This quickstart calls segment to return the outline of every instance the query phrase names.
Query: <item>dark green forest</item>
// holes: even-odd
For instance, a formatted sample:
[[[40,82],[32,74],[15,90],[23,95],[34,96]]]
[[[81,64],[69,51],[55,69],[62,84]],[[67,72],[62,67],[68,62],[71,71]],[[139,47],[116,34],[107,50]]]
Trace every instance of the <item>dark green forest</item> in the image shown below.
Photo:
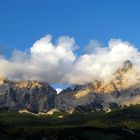
[[[116,109],[108,113],[101,111],[103,112],[75,112],[72,114],[68,114],[64,112],[57,112],[52,115],[46,115],[36,116],[31,114],[25,113],[20,114],[20,113],[12,111],[2,111],[1,109],[0,118],[0,140],[12,140],[10,139],[17,140],[36,139],[41,140],[39,139],[54,140],[80,140],[101,140],[106,138],[108,140],[113,140],[132,139],[139,140],[140,138],[140,105],[131,105],[131,106],[118,109]],[[63,118],[58,117],[63,115]]]

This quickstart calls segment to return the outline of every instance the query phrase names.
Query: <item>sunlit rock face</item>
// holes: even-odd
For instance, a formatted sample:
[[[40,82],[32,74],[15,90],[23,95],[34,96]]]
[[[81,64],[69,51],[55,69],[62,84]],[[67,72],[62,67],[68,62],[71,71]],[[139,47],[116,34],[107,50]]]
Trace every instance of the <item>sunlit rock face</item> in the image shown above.
[[[4,84],[4,79],[0,79],[0,85],[3,84]]]
[[[13,85],[17,88],[22,89],[32,88],[32,89],[36,88],[40,88],[44,86],[45,87],[49,86],[48,85],[48,83],[36,81],[35,80],[33,81],[23,81],[15,83],[15,85]]]
[[[92,83],[91,84],[93,90],[94,88],[94,92],[97,93],[111,93],[124,90],[131,88],[133,86],[134,86],[139,82],[138,78],[138,74],[137,74],[135,69],[133,67],[131,62],[129,61],[125,61],[123,67],[120,68],[112,75],[111,80],[107,81],[108,80],[104,81],[95,81]]]
[[[34,112],[45,111],[49,110],[49,109],[54,107],[54,100],[56,95],[56,91],[45,82],[33,81],[26,81],[16,82],[5,80],[0,86],[0,107],[6,107],[15,110],[19,110],[25,108],[26,108],[29,110]]]
[[[92,92],[100,94],[105,93],[110,94],[116,92],[122,91],[133,87],[138,86],[136,85],[140,83],[139,77],[140,79],[139,75],[133,67],[132,63],[129,61],[125,61],[123,67],[120,68],[112,75],[111,80],[107,81],[108,80],[104,81],[94,81],[86,86],[84,89],[85,90],[80,91],[75,94],[76,97],[79,98],[84,96],[87,95],[87,94]]]

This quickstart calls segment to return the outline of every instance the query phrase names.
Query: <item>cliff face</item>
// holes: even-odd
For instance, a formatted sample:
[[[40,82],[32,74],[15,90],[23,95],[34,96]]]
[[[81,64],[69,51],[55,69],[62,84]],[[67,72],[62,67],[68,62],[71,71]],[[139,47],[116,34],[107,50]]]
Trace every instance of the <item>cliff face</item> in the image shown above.
[[[1,79],[0,92],[0,107],[6,107],[15,110],[19,110],[25,108],[26,108],[31,111],[37,112],[45,110],[49,110],[49,109],[54,107],[54,100],[56,95],[56,91],[45,82],[32,81],[28,81],[16,82],[3,80],[3,83]]]

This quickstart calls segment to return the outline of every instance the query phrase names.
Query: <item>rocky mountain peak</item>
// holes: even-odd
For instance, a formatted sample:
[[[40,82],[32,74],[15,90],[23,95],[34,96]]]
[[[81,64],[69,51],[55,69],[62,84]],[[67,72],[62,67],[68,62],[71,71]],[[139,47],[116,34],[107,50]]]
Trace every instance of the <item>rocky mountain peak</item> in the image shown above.
[[[15,110],[20,110],[24,108],[26,108],[31,111],[36,112],[43,111],[47,111],[52,108],[54,107],[54,101],[57,93],[56,92],[47,82],[37,81],[14,81],[2,80],[0,87],[0,107],[6,107]]]
[[[112,75],[111,80],[103,81],[99,82],[101,81],[94,81],[92,84],[95,89],[95,92],[98,93],[112,93],[117,91],[115,90],[119,91],[130,88],[132,85],[131,79],[134,75],[135,78],[136,73],[135,68],[134,70],[133,65],[131,61],[128,60],[124,62],[122,67],[121,67]],[[133,83],[135,84],[134,81]]]
[[[43,82],[34,80],[32,81],[24,81],[16,82],[15,85],[17,88],[21,89],[32,88],[36,88],[47,87],[50,85],[46,82]]]

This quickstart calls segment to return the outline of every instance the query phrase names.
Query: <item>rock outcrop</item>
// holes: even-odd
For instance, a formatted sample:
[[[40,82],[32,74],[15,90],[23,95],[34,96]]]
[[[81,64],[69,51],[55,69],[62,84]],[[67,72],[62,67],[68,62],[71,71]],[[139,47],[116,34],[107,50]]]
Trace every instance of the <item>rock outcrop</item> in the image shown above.
[[[18,110],[26,108],[27,109],[34,112],[45,111],[46,111],[54,107],[54,101],[56,96],[56,92],[49,84],[45,82],[33,81],[26,81],[16,82],[5,80],[4,79],[2,83],[1,81],[0,90],[0,107],[6,107],[13,110]]]

